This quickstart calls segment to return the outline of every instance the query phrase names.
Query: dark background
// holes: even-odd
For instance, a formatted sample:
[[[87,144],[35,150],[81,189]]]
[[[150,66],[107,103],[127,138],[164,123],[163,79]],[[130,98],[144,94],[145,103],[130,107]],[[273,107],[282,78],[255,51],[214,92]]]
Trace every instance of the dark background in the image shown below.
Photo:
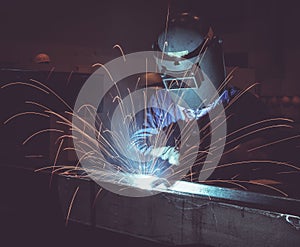
[[[167,11],[169,5],[171,14],[180,11],[192,11],[202,17],[209,19],[218,33],[239,32],[245,27],[246,22],[259,20],[261,25],[265,27],[266,32],[274,31],[274,37],[269,37],[270,45],[277,44],[279,39],[281,44],[288,47],[299,46],[299,34],[296,28],[298,24],[297,1],[289,1],[271,0],[260,1],[256,0],[250,1],[229,0],[225,1],[214,0],[210,1],[172,1],[158,0],[148,1],[138,0],[118,1],[114,0],[108,1],[35,1],[13,1],[1,1],[1,40],[16,41],[20,42],[27,41],[43,41],[60,42],[70,44],[96,44],[101,47],[109,49],[116,42],[120,42],[130,51],[134,51],[149,48],[151,44],[150,40],[164,27]]]

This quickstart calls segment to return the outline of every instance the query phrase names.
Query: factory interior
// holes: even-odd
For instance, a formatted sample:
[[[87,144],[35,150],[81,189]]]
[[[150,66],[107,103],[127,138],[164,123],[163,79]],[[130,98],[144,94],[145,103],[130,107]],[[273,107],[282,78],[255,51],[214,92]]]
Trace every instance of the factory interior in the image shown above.
[[[1,29],[0,50],[1,163],[0,196],[0,246],[122,246],[157,247],[178,246],[182,247],[287,246],[300,246],[300,88],[299,75],[300,47],[299,15],[296,1],[268,0],[226,0],[198,0],[182,1],[178,0],[42,1],[3,0],[0,4],[0,25]],[[130,65],[131,54],[139,56],[153,52],[154,44],[162,31],[168,32],[168,24],[176,13],[192,13],[207,22],[218,37],[223,50],[225,71],[230,85],[241,90],[241,99],[228,104],[235,110],[233,121],[243,122],[246,117],[254,121],[249,128],[239,127],[225,137],[229,146],[216,160],[211,161],[214,170],[198,180],[193,180],[193,161],[184,162],[184,176],[178,176],[170,182],[148,187],[144,185],[149,174],[140,173],[143,188],[135,178],[136,170],[131,175],[131,168],[126,167],[126,173],[120,172],[119,161],[124,159],[122,155],[111,156],[114,149],[130,150],[130,143],[123,142],[123,136],[112,143],[106,138],[107,132],[110,136],[118,135],[113,126],[125,126],[126,119],[119,120],[114,111],[123,112],[123,100],[134,93],[140,84],[145,88],[161,79],[160,75],[151,71],[153,59],[138,61],[145,70],[139,71]],[[93,125],[97,126],[91,139],[85,140],[89,122],[82,120],[88,113],[92,115]],[[93,174],[86,165],[95,166],[98,155],[105,160],[103,168]],[[115,169],[116,178],[107,181],[103,173],[105,164]],[[133,71],[122,77],[123,68],[113,72],[108,69],[119,63]],[[93,81],[97,81],[96,87],[85,94],[85,86]],[[261,120],[258,116],[263,111],[267,112],[269,118]],[[101,149],[94,159],[92,154],[95,150],[94,145]],[[255,99],[255,103],[242,98],[244,94]],[[122,78],[110,84],[106,80],[113,78]],[[231,126],[230,117],[226,116],[227,126]],[[142,100],[131,104],[138,108]],[[165,178],[153,173],[158,181]],[[98,97],[95,107],[88,107]],[[223,138],[216,138],[216,145]],[[189,155],[198,154],[191,150]],[[211,148],[205,155],[210,156]]]

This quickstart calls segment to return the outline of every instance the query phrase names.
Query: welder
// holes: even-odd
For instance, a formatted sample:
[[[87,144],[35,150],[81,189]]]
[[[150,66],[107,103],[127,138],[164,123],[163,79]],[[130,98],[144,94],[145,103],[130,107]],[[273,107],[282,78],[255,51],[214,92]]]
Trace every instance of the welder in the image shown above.
[[[180,13],[170,18],[167,28],[161,32],[153,46],[154,51],[160,52],[164,55],[155,57],[159,71],[161,84],[163,88],[151,97],[148,108],[136,115],[135,127],[132,132],[131,141],[132,146],[140,152],[152,157],[156,161],[151,163],[151,173],[161,176],[172,167],[180,166],[180,150],[182,143],[178,122],[197,121],[202,137],[211,135],[211,131],[209,113],[220,104],[224,107],[227,121],[227,144],[224,151],[233,150],[222,156],[221,163],[233,162],[235,158],[234,150],[241,146],[241,144],[250,142],[257,146],[263,140],[252,135],[241,137],[247,132],[251,132],[254,128],[243,128],[266,118],[267,114],[266,109],[256,96],[232,86],[226,81],[226,73],[221,39],[215,34],[211,26],[198,16],[190,13]],[[210,143],[210,137],[202,139],[199,149],[199,155],[195,162],[187,167],[189,171],[184,178],[193,181],[198,181],[204,158],[202,150],[206,150]],[[208,80],[219,94],[213,95],[205,89]],[[234,172],[224,175],[224,168],[219,175],[216,168],[214,178],[234,176]],[[159,140],[161,132],[165,133],[164,140]],[[238,136],[239,143],[232,141]],[[248,156],[253,154],[243,152]],[[199,70],[198,76],[194,73]],[[244,159],[251,158],[243,156]]]

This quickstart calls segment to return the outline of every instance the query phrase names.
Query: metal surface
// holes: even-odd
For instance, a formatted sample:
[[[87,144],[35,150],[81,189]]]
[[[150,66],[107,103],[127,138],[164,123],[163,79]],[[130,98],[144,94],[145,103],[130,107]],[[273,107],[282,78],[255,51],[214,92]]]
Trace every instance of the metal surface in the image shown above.
[[[209,246],[227,247],[242,246],[300,246],[300,220],[299,213],[296,209],[299,205],[299,201],[287,198],[280,198],[216,187],[180,181],[176,183],[172,187],[157,195],[138,198],[121,196],[103,189],[92,181],[68,178],[60,176],[58,180],[58,186],[62,203],[66,212],[75,189],[80,186],[76,201],[73,206],[69,220],[83,223],[97,228],[101,228],[161,243],[173,245],[201,244]],[[294,216],[291,212],[295,212]],[[92,215],[92,219],[88,220]]]
[[[286,213],[292,214],[300,216],[300,200],[291,198],[274,196],[252,192],[231,189],[213,186],[182,181],[177,181],[173,186],[166,190],[167,193],[177,194],[179,193],[195,197],[202,197],[211,199],[211,200],[229,203],[254,208],[267,210],[275,212]]]
[[[152,196],[137,198],[121,196],[103,189],[90,179],[73,178],[60,175],[54,175],[51,185],[57,189],[59,202],[65,218],[70,222],[76,222],[94,228],[104,229],[164,244],[175,245],[199,244],[207,246],[230,247],[251,246],[276,246],[280,247],[287,246],[300,246],[300,229],[299,200],[264,195],[187,182],[179,181],[169,188],[158,187],[163,193]],[[49,182],[51,173],[45,172],[35,173],[29,169],[10,167],[5,173],[14,174],[14,178],[18,174],[25,176],[27,181],[32,181],[31,176],[36,178],[44,184]],[[71,204],[74,193],[78,191],[72,205]]]

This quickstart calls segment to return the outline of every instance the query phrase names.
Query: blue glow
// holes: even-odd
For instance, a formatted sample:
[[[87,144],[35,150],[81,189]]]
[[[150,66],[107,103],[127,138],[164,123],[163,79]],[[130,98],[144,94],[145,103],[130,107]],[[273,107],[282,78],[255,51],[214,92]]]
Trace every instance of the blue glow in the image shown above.
[[[138,174],[140,175],[130,175],[131,186],[146,190],[152,190],[154,182],[159,179],[158,177],[149,175],[142,175]]]

